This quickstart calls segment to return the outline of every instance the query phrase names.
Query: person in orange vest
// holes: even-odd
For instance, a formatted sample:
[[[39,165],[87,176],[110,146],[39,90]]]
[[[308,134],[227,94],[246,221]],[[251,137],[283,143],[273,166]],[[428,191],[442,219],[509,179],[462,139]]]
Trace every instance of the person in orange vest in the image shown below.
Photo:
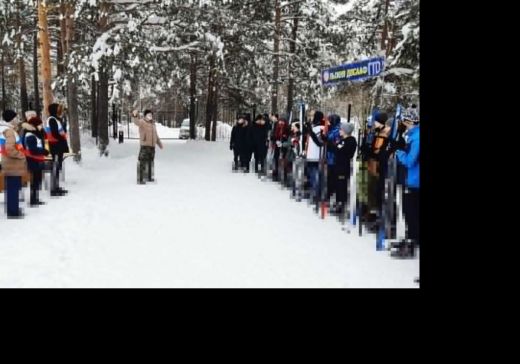
[[[62,169],[63,161],[63,155],[69,151],[66,132],[62,124],[61,113],[63,109],[59,104],[54,103],[48,106],[49,117],[45,126],[45,133],[49,146],[53,161],[53,166],[51,182],[51,196],[62,196],[69,192],[59,186],[59,176]]]
[[[19,192],[22,186],[22,176],[27,173],[26,159],[21,141],[16,131],[19,121],[16,113],[12,110],[5,110],[2,115],[3,121],[0,121],[0,151],[2,158],[2,170],[5,180],[5,186],[6,190],[5,194],[6,210],[8,218],[18,218],[24,215],[19,205]]]

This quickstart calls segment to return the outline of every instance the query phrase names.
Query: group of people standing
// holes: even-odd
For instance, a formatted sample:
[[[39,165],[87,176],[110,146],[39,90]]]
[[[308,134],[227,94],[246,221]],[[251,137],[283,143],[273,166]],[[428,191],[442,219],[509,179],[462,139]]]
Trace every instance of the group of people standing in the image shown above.
[[[60,175],[63,165],[64,155],[69,152],[66,121],[64,117],[66,110],[63,104],[54,103],[49,106],[47,111],[49,116],[44,123],[35,111],[25,111],[24,120],[20,119],[14,110],[5,110],[2,114],[2,121],[0,121],[0,143],[1,165],[0,173],[4,187],[6,212],[8,218],[18,218],[25,215],[20,207],[20,193],[26,181],[30,183],[30,194],[29,207],[36,207],[46,204],[39,198],[46,162],[50,166],[51,176],[51,182],[50,195],[54,197],[63,196],[69,192],[59,186]],[[53,158],[48,158],[49,154]]]
[[[324,206],[342,221],[346,219],[349,190],[349,183],[353,170],[353,159],[358,149],[358,142],[353,134],[355,126],[351,123],[343,122],[338,114],[324,115],[322,111],[312,110],[308,114],[309,119],[303,123],[303,129],[299,119],[290,122],[289,117],[276,114],[256,116],[254,122],[250,121],[249,114],[240,115],[232,130],[229,149],[234,153],[233,171],[250,172],[251,159],[254,155],[254,170],[259,176],[277,181],[292,189],[292,197],[308,199],[317,212]],[[406,224],[406,239],[393,244],[392,256],[400,258],[415,257],[415,248],[419,243],[419,121],[416,107],[407,110],[396,124],[385,112],[378,112],[367,129],[363,133],[359,148],[360,171],[368,170],[369,178],[368,195],[373,204],[365,204],[362,198],[358,204],[361,222],[370,224],[371,212],[375,211],[374,219],[380,228],[383,218],[383,207],[387,198],[385,187],[389,177],[389,161],[391,157],[398,162],[398,175],[393,183],[399,183],[404,187],[403,208]],[[392,139],[391,132],[397,127],[397,137]]]
[[[350,175],[351,162],[357,147],[356,139],[352,134],[355,126],[350,123],[341,123],[341,118],[334,114],[325,117],[321,111],[311,111],[310,116],[311,122],[304,122],[303,129],[300,120],[296,119],[290,123],[289,117],[276,114],[256,116],[254,123],[250,124],[249,115],[241,115],[232,130],[230,142],[230,148],[234,154],[233,170],[249,173],[251,161],[253,154],[255,172],[261,176],[267,176],[289,188],[292,188],[292,195],[298,199],[309,198],[316,206],[323,197],[328,199],[335,193],[334,213],[343,214],[347,196],[347,186]],[[325,168],[327,168],[327,188],[323,189]],[[322,196],[322,190],[326,190],[326,196]]]

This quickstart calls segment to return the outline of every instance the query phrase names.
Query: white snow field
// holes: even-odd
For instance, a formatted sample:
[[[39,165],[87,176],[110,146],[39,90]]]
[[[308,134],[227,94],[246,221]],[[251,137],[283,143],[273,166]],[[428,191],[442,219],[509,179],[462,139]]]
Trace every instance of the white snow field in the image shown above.
[[[156,184],[136,185],[136,164],[139,142],[132,140],[119,145],[111,141],[109,158],[99,158],[91,141],[84,140],[83,161],[80,167],[67,158],[65,187],[70,191],[66,197],[50,199],[48,191],[41,193],[46,205],[33,210],[24,203],[25,219],[8,221],[4,214],[0,215],[0,287],[209,287],[213,288],[318,287],[403,287],[418,288],[413,279],[419,275],[419,260],[393,260],[387,252],[376,252],[374,236],[345,233],[334,216],[321,221],[306,203],[290,200],[288,191],[273,183],[260,181],[254,174],[231,173],[232,154],[226,141],[215,142],[167,140],[164,150],[156,150]]]

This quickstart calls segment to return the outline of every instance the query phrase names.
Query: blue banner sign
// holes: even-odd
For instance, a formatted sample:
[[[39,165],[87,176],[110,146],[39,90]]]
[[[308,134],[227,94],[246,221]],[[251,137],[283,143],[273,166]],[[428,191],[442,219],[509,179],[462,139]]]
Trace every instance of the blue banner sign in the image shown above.
[[[321,76],[323,86],[331,86],[337,83],[347,81],[362,81],[379,75],[383,72],[385,59],[382,57],[375,57],[362,61],[346,64],[323,70]]]

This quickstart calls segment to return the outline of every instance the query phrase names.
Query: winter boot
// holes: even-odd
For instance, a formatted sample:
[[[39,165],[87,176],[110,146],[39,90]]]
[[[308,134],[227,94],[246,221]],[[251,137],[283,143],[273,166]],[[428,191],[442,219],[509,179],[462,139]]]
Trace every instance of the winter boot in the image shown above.
[[[402,245],[399,249],[391,253],[391,256],[395,258],[402,259],[411,259],[415,257],[415,247],[413,242],[406,242],[406,243]]]

